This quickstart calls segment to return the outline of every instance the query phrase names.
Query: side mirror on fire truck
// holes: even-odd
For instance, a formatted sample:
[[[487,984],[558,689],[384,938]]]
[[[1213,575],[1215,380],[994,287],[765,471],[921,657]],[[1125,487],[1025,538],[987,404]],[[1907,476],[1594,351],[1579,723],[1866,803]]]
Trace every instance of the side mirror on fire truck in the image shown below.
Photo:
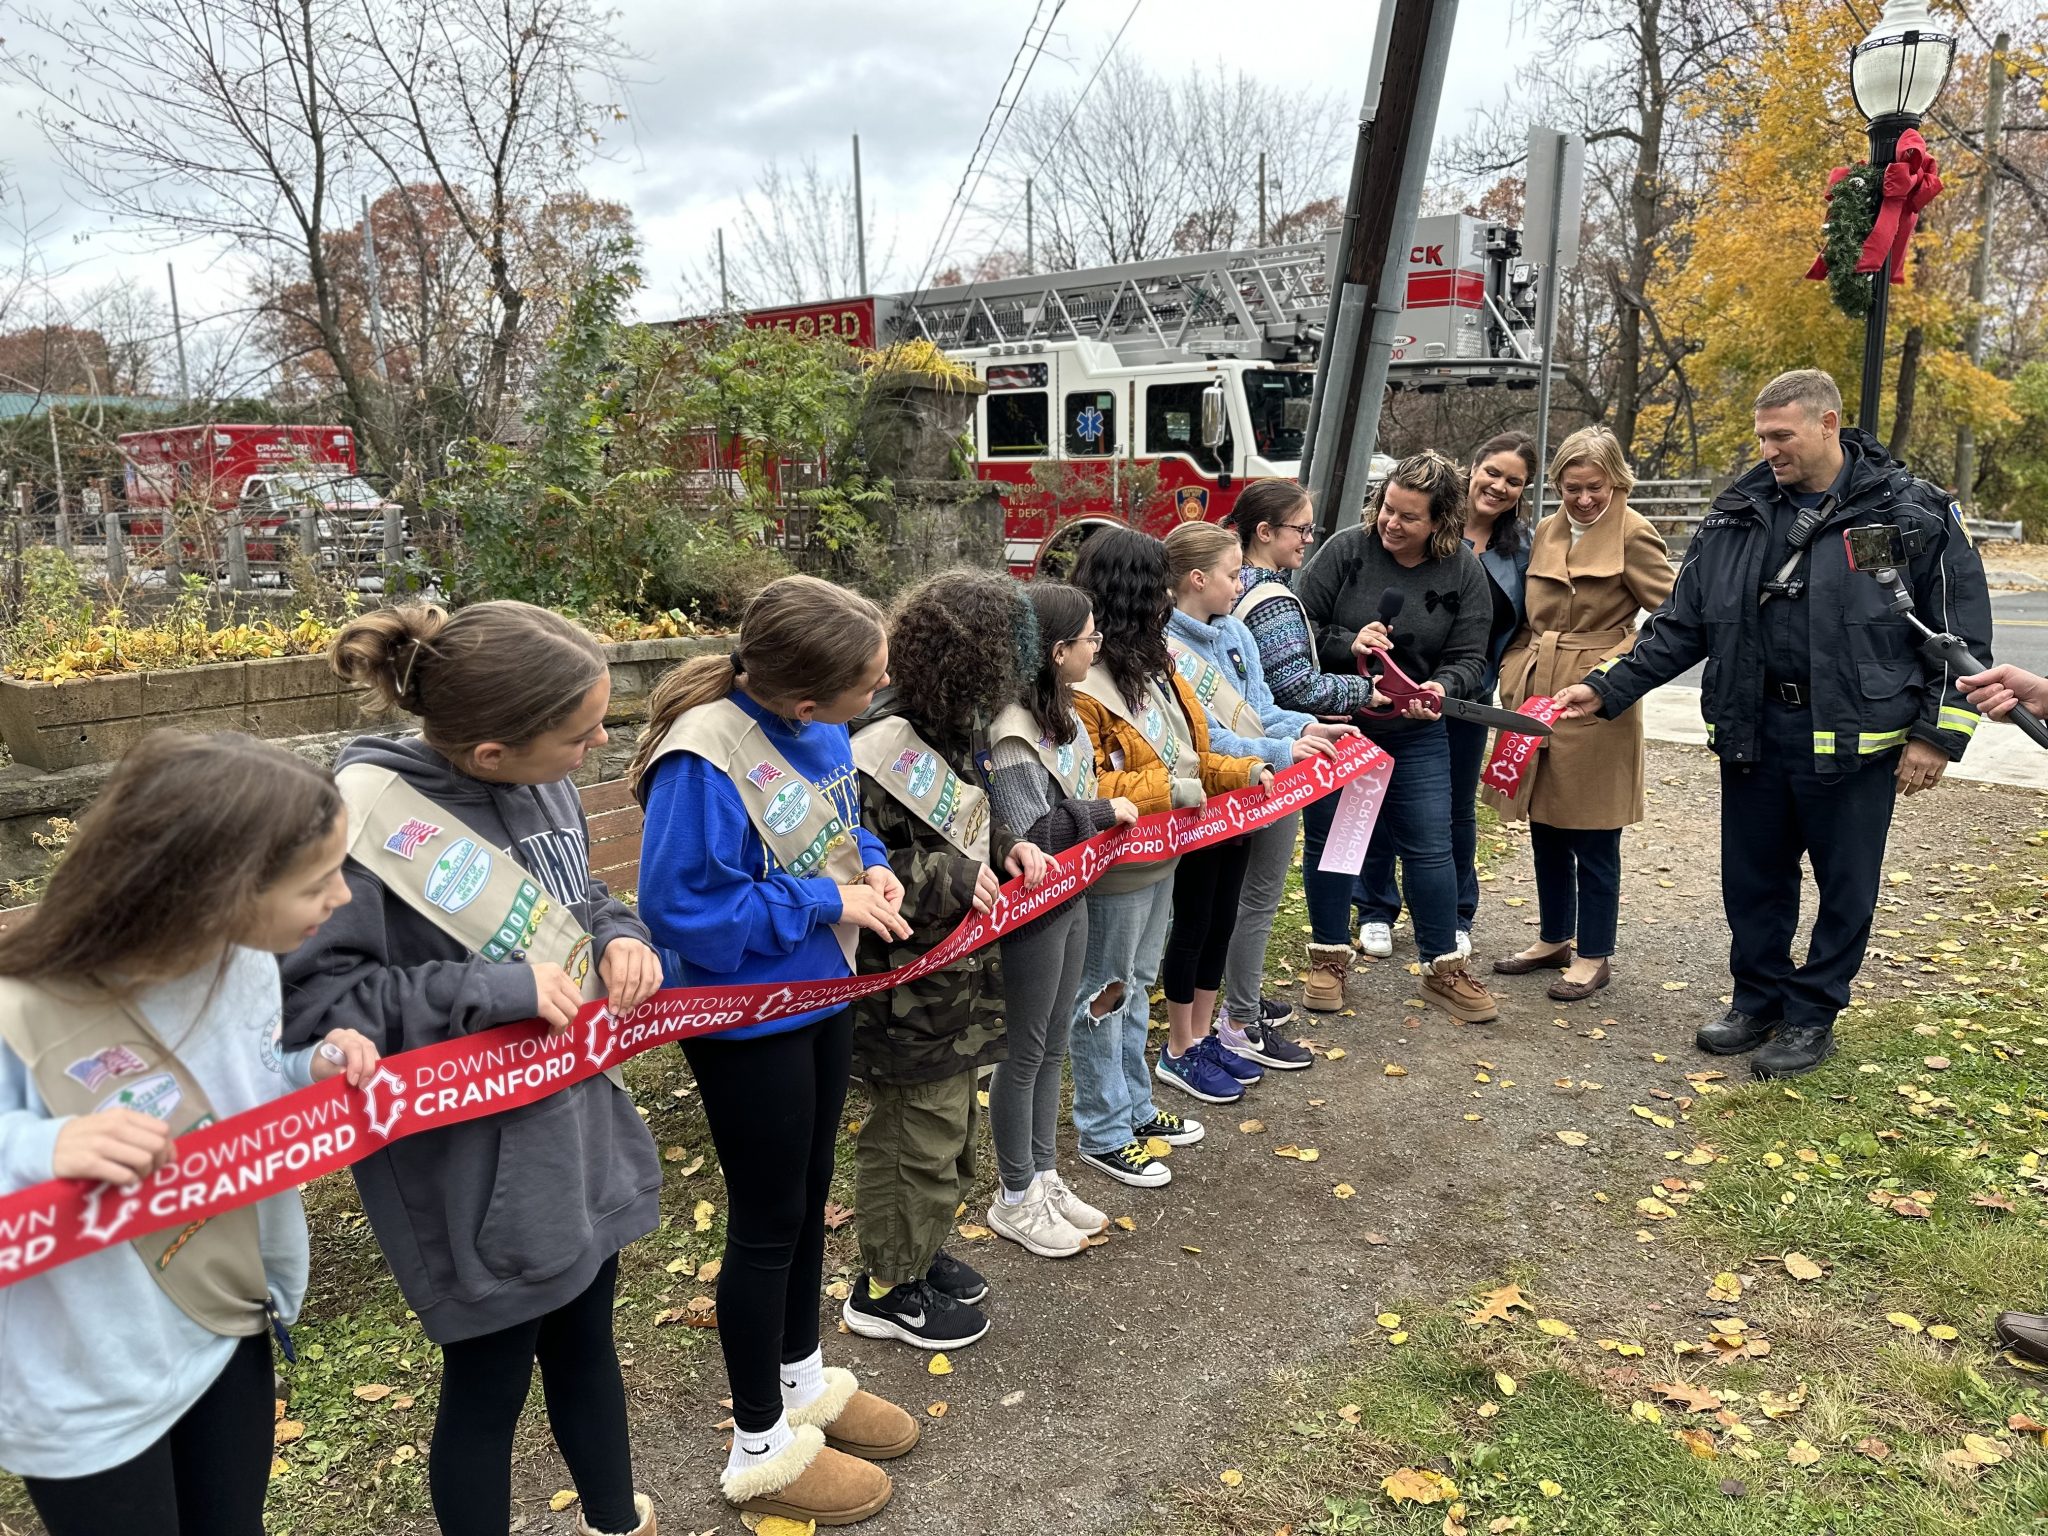
[[[1228,437],[1227,405],[1224,388],[1219,382],[1205,386],[1201,399],[1201,434],[1203,445],[1213,450],[1220,447]]]

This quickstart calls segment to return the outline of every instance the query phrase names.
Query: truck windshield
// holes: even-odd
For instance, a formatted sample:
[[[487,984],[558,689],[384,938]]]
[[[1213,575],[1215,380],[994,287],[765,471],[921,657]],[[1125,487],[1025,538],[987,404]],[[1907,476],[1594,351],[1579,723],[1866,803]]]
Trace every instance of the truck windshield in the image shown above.
[[[1246,369],[1243,374],[1243,385],[1251,423],[1254,453],[1270,461],[1292,461],[1301,458],[1313,380],[1312,372],[1271,369]]]
[[[382,500],[373,488],[359,477],[322,475],[316,472],[289,472],[269,475],[272,494],[280,498],[301,499],[326,507],[376,507]]]

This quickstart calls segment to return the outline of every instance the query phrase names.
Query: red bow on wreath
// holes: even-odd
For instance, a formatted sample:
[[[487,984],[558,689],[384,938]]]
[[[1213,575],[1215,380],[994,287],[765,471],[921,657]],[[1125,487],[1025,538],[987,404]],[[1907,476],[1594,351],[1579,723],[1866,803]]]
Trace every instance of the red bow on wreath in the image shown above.
[[[1900,135],[1893,161],[1883,169],[1880,203],[1853,270],[1858,273],[1874,273],[1888,260],[1891,284],[1904,282],[1905,257],[1921,211],[1939,195],[1943,186],[1936,163],[1919,131],[1908,129]],[[1825,252],[1815,262],[1807,277],[1818,280],[1830,275]],[[1830,199],[1836,186],[1853,173],[1850,167],[1836,167],[1828,180]]]

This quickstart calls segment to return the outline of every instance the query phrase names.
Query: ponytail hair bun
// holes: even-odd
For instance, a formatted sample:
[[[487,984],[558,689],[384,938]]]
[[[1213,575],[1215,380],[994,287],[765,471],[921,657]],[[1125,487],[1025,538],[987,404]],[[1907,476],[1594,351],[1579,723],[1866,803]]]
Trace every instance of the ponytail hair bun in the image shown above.
[[[418,694],[422,654],[449,625],[447,610],[432,604],[409,604],[375,610],[349,622],[331,644],[329,655],[331,669],[345,681],[369,689],[381,710],[402,709],[417,716],[425,713]]]

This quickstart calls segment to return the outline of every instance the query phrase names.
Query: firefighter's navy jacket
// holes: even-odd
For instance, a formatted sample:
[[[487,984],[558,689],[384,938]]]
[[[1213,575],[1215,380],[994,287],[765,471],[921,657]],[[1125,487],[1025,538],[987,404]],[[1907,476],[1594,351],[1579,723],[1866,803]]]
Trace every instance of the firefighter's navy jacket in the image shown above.
[[[1811,542],[1799,572],[1808,585],[1801,600],[1808,605],[1807,691],[1811,708],[1815,771],[1835,774],[1917,738],[1959,761],[1979,720],[1947,670],[1921,658],[1911,626],[1891,611],[1879,581],[1849,567],[1842,530],[1858,524],[1893,523],[1909,536],[1919,530],[1918,551],[1900,571],[1920,618],[1932,628],[1957,634],[1988,667],[1992,611],[1982,566],[1950,498],[1891,459],[1871,435],[1853,427],[1840,433],[1845,464],[1837,508]],[[1727,763],[1757,762],[1766,673],[1758,597],[1788,552],[1772,532],[1771,503],[1781,495],[1769,466],[1761,462],[1717,497],[1685,552],[1671,597],[1645,624],[1633,649],[1585,680],[1602,696],[1602,714],[1610,717],[1705,659],[1702,705],[1710,744]]]

